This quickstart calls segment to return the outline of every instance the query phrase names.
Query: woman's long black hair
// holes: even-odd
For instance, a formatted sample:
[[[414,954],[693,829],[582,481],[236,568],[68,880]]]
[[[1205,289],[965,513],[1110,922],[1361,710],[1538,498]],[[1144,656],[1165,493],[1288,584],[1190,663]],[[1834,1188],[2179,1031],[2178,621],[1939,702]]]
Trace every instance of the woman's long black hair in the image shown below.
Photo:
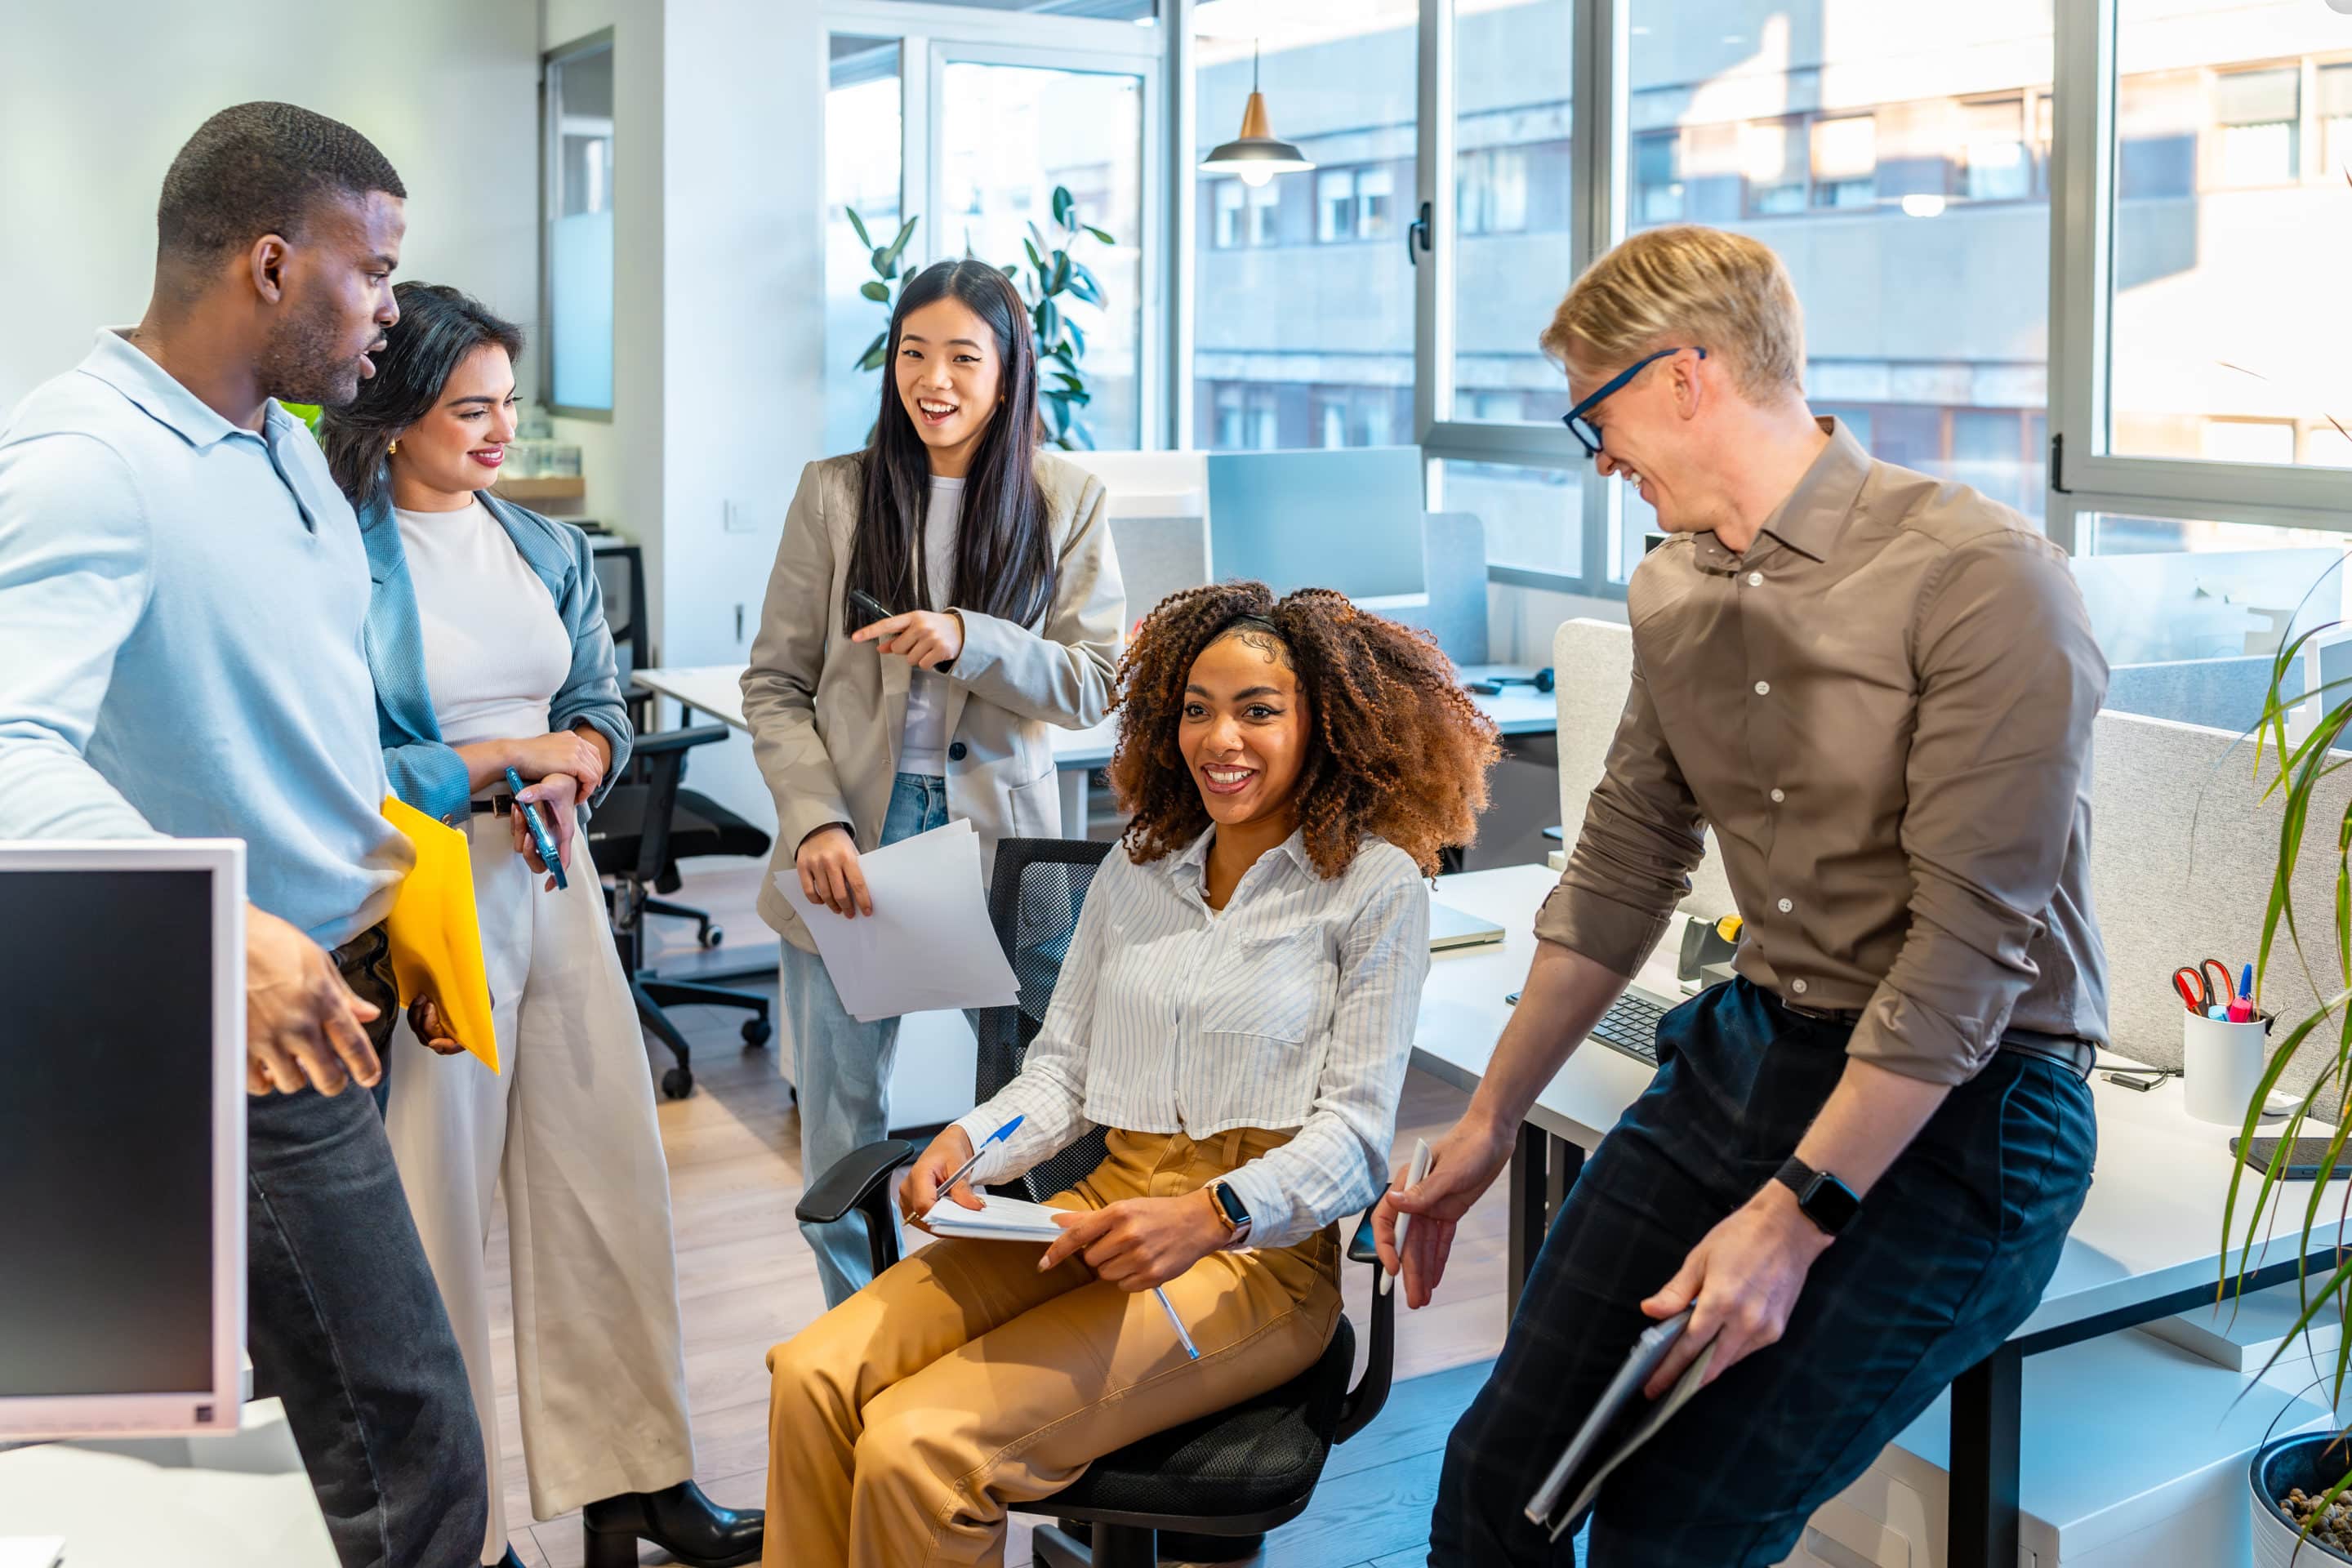
[[[904,324],[909,313],[950,296],[973,311],[992,331],[1002,362],[1002,406],[992,412],[972,458],[960,510],[953,575],[940,602],[1031,626],[1051,605],[1055,560],[1036,476],[1036,359],[1027,313],[1011,281],[992,265],[968,258],[933,264],[908,282],[890,318],[878,420],[864,457],[862,489],[846,582],[896,613],[932,607],[923,545],[931,478],[929,453],[898,393],[897,366]]]
[[[452,374],[471,352],[488,343],[503,347],[511,361],[520,361],[524,343],[522,331],[456,288],[405,281],[394,289],[401,318],[385,334],[386,349],[377,357],[375,375],[361,382],[358,398],[343,407],[323,410],[316,431],[333,478],[356,509],[365,509],[386,485],[385,456],[399,434],[436,407]]]

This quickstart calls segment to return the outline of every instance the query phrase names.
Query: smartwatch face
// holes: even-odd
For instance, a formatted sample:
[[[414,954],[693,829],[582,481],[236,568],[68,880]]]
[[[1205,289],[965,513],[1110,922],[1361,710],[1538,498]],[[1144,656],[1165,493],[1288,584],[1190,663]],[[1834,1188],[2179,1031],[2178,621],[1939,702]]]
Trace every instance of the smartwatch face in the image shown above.
[[[1801,1206],[1826,1233],[1837,1235],[1859,1212],[1860,1201],[1853,1193],[1834,1176],[1820,1173],[1810,1184]]]

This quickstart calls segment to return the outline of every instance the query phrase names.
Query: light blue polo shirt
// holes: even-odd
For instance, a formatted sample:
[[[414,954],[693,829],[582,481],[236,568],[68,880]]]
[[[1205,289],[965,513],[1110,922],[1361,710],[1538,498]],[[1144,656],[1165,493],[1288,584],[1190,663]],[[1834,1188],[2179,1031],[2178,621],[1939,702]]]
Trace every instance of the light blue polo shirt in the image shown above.
[[[247,842],[248,899],[333,948],[381,921],[413,858],[407,843],[380,815],[387,787],[362,634],[372,584],[357,523],[309,430],[271,401],[263,435],[236,427],[115,331],[105,331],[79,367],[41,384],[0,427],[0,838],[239,837]]]

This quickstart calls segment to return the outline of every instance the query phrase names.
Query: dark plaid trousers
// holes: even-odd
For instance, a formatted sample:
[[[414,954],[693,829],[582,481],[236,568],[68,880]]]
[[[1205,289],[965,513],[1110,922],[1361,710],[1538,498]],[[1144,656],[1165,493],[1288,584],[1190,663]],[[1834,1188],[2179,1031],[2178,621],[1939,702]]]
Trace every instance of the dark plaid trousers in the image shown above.
[[[1874,1190],[1848,1230],[1813,1265],[1782,1340],[1740,1362],[1702,1392],[1606,1483],[1591,1517],[1588,1568],[1766,1568],[1788,1556],[1814,1509],[1852,1482],[1951,1380],[2000,1344],[2037,1303],[2087,1191],[2096,1141],[2088,1085],[2056,1063],[2005,1051],[1949,1097]],[[1521,1511],[1647,1322],[1637,1303],[1665,1284],[1705,1234],[1773,1176],[1825,1102],[1844,1068],[1845,1026],[1792,1013],[1771,994],[1741,980],[1712,990],[1671,1013],[1659,1027],[1660,1073],[1586,1164],[1539,1252],[1492,1376],[1451,1434],[1432,1525],[1431,1568],[1572,1563],[1569,1536],[1553,1544]]]

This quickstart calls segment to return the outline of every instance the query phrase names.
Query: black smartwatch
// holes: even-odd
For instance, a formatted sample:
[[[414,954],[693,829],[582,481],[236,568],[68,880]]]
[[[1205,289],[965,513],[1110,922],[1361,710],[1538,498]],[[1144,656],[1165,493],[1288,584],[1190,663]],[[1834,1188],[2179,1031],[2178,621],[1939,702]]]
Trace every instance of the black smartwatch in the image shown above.
[[[1210,1184],[1209,1191],[1219,1213],[1232,1231],[1224,1246],[1236,1247],[1244,1242],[1252,1226],[1252,1219],[1239,1195],[1227,1182],[1220,1179]]]
[[[1774,1178],[1794,1193],[1801,1211],[1825,1235],[1835,1238],[1859,1212],[1861,1199],[1837,1177],[1826,1172],[1818,1172],[1792,1155],[1777,1172]]]

